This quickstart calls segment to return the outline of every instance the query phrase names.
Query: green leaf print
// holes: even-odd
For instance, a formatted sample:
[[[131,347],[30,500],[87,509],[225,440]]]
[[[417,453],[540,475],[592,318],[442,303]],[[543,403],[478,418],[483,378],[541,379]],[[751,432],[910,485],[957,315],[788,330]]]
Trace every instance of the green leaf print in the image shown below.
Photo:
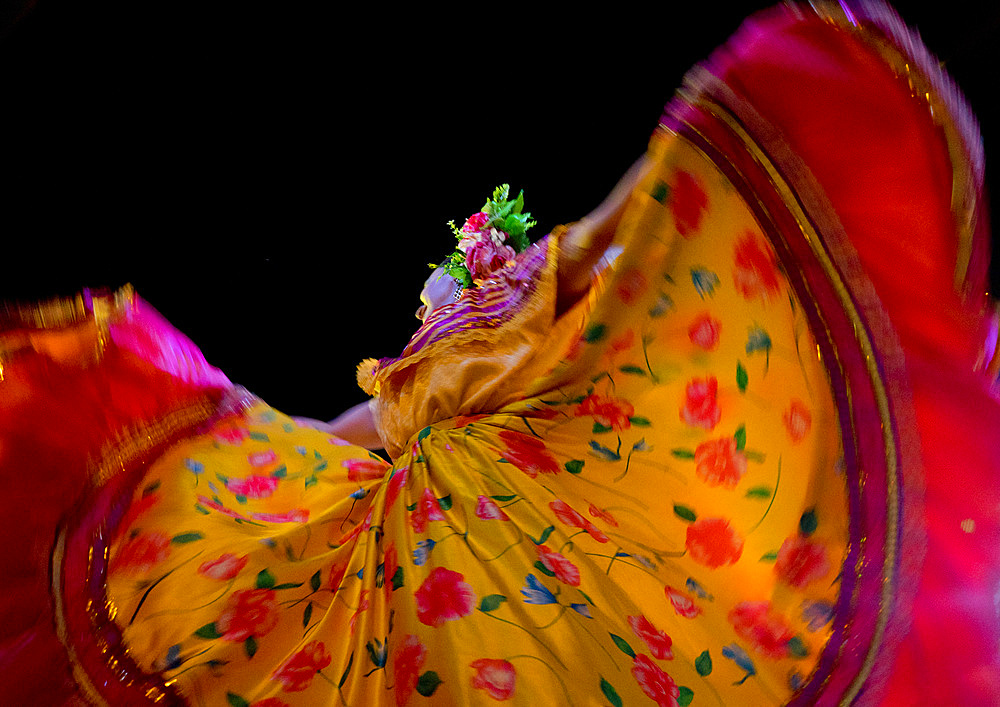
[[[746,446],[746,430],[744,425],[742,425],[734,432],[734,439],[736,443],[737,451],[743,451]]]
[[[309,602],[306,607],[303,613],[303,617],[302,622],[303,628],[307,628],[310,622],[313,610],[313,606],[312,602]]]
[[[581,473],[585,465],[585,460],[569,460],[564,466],[566,471],[572,474],[577,474]],[[497,499],[495,496],[492,498]]]
[[[607,433],[612,431],[613,427],[603,425],[597,422],[595,422],[591,431],[595,434]]]
[[[622,701],[615,689],[607,680],[601,677],[601,682],[600,684],[602,693],[603,693],[613,707],[623,707]]]
[[[402,566],[398,566],[396,570],[391,579],[392,587],[393,591],[394,591],[404,586],[404,572]]]
[[[808,657],[809,651],[807,647],[800,636],[795,636],[790,639],[786,645],[791,655],[797,658],[803,658]]]
[[[317,570],[310,578],[310,586],[313,592],[318,591],[321,585],[321,571]]]
[[[672,456],[679,459],[692,460],[696,457],[692,450],[678,448],[671,451]]]
[[[650,193],[650,196],[662,205],[665,205],[669,199],[670,189],[669,185],[663,181],[657,180]]]
[[[453,502],[450,494],[438,499],[437,499],[440,507],[442,511],[447,511],[452,508]]]
[[[640,367],[632,365],[624,365],[619,368],[620,372],[631,375],[645,376],[647,375],[646,370]]]
[[[777,551],[772,551],[765,554],[760,558],[759,562],[772,562],[776,561],[777,557]]]
[[[194,632],[194,635],[200,637],[200,638],[213,639],[221,638],[223,634],[219,633],[214,622],[212,622],[201,627]]]
[[[430,697],[436,690],[442,681],[435,671],[427,671],[419,677],[416,688],[419,694],[426,697]]]
[[[258,646],[254,636],[250,635],[244,642],[244,648],[249,660],[252,659],[257,652]]]
[[[249,702],[240,696],[233,693],[227,692],[227,700],[228,704],[232,707],[249,707]]]
[[[626,640],[615,634],[609,633],[616,646],[624,653],[634,659],[636,655],[634,651]]]
[[[682,519],[686,521],[693,522],[697,520],[697,515],[693,510],[683,505],[675,504],[673,508],[675,514]]]
[[[680,707],[686,707],[692,703],[694,696],[694,691],[685,686],[678,686],[679,693],[677,698],[677,702]]]
[[[818,521],[814,508],[811,508],[801,515],[799,527],[802,534],[807,536],[812,534],[818,528]]]
[[[599,323],[593,323],[584,331],[583,340],[587,343],[594,343],[601,340],[605,336],[607,328],[606,325]]]
[[[504,595],[496,594],[484,596],[479,606],[479,610],[485,613],[489,613],[497,609],[501,604],[507,600]]]
[[[758,486],[748,490],[745,495],[746,498],[769,499],[772,494],[772,490],[766,486]]]
[[[259,571],[255,583],[255,588],[260,589],[269,589],[275,586],[276,581],[274,576],[266,569]]]
[[[550,577],[554,577],[556,576],[555,572],[549,569],[540,561],[535,561],[534,567],[540,572]]]
[[[711,658],[708,650],[704,650],[695,660],[695,666],[699,675],[703,676],[707,676],[711,674],[713,667]]]
[[[352,650],[347,666],[342,674],[338,683],[338,689],[343,687],[344,683],[345,684],[351,670],[353,663],[354,653]]]
[[[550,525],[542,531],[541,536],[537,540],[529,535],[529,537],[535,545],[542,545],[548,538],[554,530],[554,526]]]
[[[736,379],[738,388],[741,393],[745,393],[749,382],[747,370],[740,361],[737,362]]]
[[[172,543],[177,544],[184,544],[203,539],[204,535],[199,532],[190,532],[186,533],[182,533],[174,536],[171,540]]]
[[[637,416],[629,418],[630,421],[633,426],[646,427],[651,426],[651,422],[646,418]]]

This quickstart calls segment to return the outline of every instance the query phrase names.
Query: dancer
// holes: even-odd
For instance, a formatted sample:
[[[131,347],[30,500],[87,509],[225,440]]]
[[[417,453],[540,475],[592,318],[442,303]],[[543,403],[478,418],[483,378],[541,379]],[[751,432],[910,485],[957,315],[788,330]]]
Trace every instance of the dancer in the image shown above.
[[[687,79],[633,170],[595,212],[528,245],[523,204],[501,188],[456,231],[459,250],[427,279],[419,329],[398,357],[362,362],[357,380],[373,399],[324,425],[290,418],[234,385],[133,292],[7,312],[4,322],[1,462],[13,528],[23,524],[21,570],[11,604],[22,633],[6,643],[5,675],[49,676],[19,693],[57,702],[79,697],[112,704],[537,704],[981,704],[1000,695],[993,596],[997,578],[997,463],[989,446],[1000,430],[985,274],[986,232],[978,135],[962,99],[915,39],[884,6],[779,8],[754,18]],[[383,447],[391,463],[367,451]]]

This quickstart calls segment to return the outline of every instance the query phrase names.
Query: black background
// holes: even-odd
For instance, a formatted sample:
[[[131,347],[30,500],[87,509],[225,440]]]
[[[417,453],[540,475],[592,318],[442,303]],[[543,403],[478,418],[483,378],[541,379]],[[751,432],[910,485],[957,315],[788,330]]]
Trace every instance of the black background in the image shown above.
[[[354,383],[354,366],[361,358],[396,355],[417,325],[413,315],[429,261],[440,261],[454,245],[446,221],[463,222],[501,181],[526,192],[527,209],[539,220],[533,238],[594,208],[642,151],[663,107],[686,72],[734,31],[746,15],[772,2],[704,3],[702,8],[634,10],[623,4],[566,13],[495,6],[456,11],[326,3],[111,3],[16,0],[0,8],[0,126],[0,213],[0,299],[29,300],[129,284],[202,347],[209,360],[272,404],[290,413],[327,418],[365,397]],[[991,2],[952,2],[932,8],[898,7],[960,84],[981,121],[988,156],[998,133],[995,89],[1000,12]]]

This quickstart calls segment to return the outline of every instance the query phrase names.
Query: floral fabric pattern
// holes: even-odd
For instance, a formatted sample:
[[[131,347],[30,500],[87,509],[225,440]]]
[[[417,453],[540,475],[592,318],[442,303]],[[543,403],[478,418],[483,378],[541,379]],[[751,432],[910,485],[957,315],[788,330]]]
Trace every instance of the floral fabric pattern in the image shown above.
[[[579,329],[556,367],[539,370],[521,400],[499,409],[424,421],[398,443],[407,450],[390,464],[260,404],[181,444],[151,466],[112,549],[109,595],[132,653],[146,670],[163,672],[194,705],[525,704],[610,705],[779,704],[792,698],[829,640],[848,536],[842,440],[831,384],[783,263],[737,188],[700,152],[676,135],[660,134],[650,151],[657,167],[633,194],[622,253],[580,313]]]

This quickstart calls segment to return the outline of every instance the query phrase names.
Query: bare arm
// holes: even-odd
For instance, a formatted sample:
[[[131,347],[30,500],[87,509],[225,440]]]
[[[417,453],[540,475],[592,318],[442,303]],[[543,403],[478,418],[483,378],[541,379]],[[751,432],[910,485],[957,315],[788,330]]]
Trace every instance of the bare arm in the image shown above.
[[[332,420],[327,422],[305,418],[294,418],[297,423],[317,429],[340,438],[352,444],[371,450],[383,449],[383,444],[376,428],[368,402],[363,402],[350,408]]]
[[[558,262],[557,305],[557,316],[571,308],[587,291],[590,285],[594,268],[614,238],[615,231],[629,196],[636,184],[643,178],[651,165],[644,155],[627,172],[604,201],[593,211],[571,227],[562,239]]]

